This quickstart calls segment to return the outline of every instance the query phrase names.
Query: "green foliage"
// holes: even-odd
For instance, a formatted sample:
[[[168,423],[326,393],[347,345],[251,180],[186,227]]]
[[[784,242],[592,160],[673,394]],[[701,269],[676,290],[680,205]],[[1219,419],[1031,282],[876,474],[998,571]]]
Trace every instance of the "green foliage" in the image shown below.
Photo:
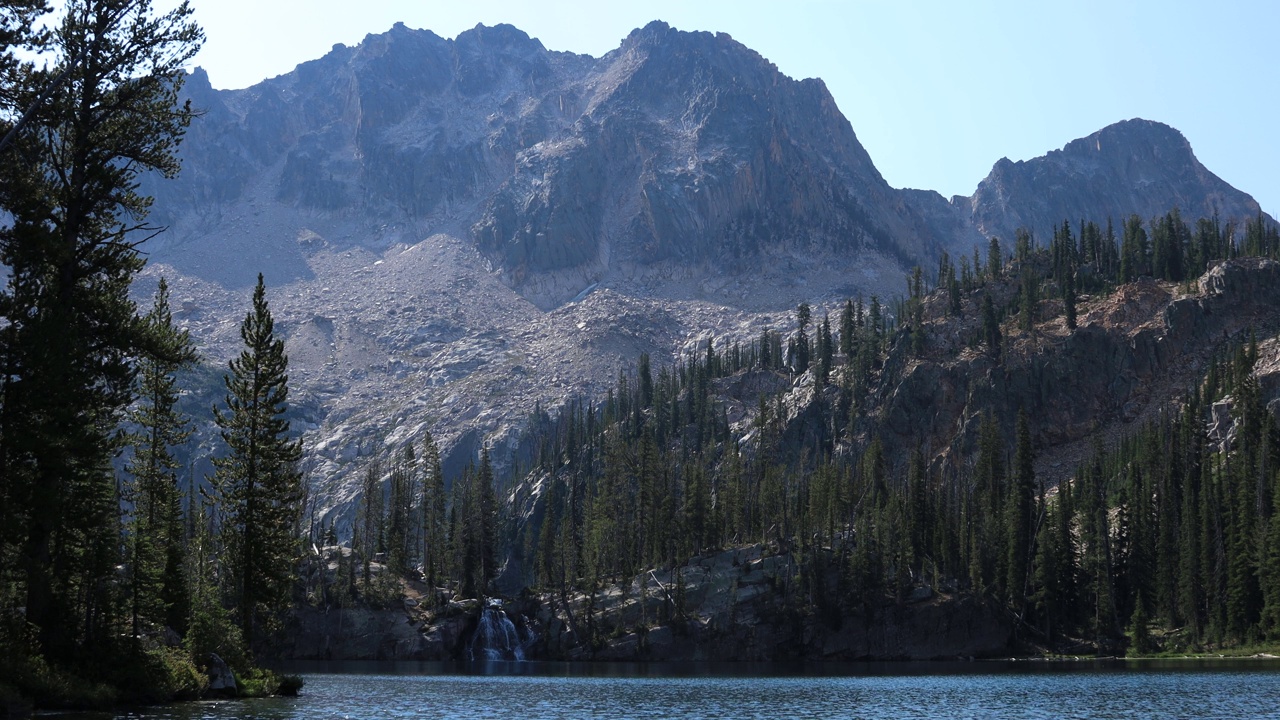
[[[808,415],[789,416],[780,396],[761,395],[744,438],[722,427],[712,379],[766,371],[775,333],[763,331],[758,342],[739,348],[709,348],[656,371],[652,405],[644,407],[635,371],[624,374],[603,407],[572,399],[562,417],[540,424],[527,443],[543,448],[533,470],[544,477],[546,513],[514,541],[535,556],[538,582],[553,588],[587,588],[649,568],[678,564],[704,549],[758,541],[789,550],[798,563],[795,575],[777,588],[786,599],[834,621],[843,616],[898,602],[923,579],[1006,604],[1019,621],[1049,643],[1087,641],[1103,653],[1121,652],[1136,627],[1184,628],[1179,636],[1192,644],[1243,645],[1274,631],[1280,587],[1280,552],[1267,554],[1274,482],[1276,431],[1248,374],[1258,355],[1251,341],[1211,362],[1208,378],[1180,408],[1083,461],[1071,479],[1043,488],[1035,475],[1032,418],[983,413],[973,443],[942,473],[917,455],[886,451],[869,399],[897,380],[888,359],[910,354],[918,326],[910,317],[926,304],[921,281],[912,276],[902,330],[891,331],[878,301],[843,303],[839,342],[831,344],[834,389],[817,394]],[[1046,248],[1024,242],[1011,277],[998,254],[1001,285],[973,286],[992,351],[999,351],[1002,338],[996,297],[1010,298],[1013,283],[1033,288],[1021,300],[1060,293],[1071,325],[1071,298],[1077,285],[1105,292],[1122,258],[1108,229],[1082,222],[1078,234],[1065,222]],[[1230,393],[1240,422],[1236,445],[1220,449],[1206,436],[1208,402]],[[1141,250],[1141,232],[1129,222],[1129,239]],[[820,328],[816,346],[819,365],[826,341]],[[1134,626],[1139,597],[1147,620]],[[453,505],[461,509],[467,492],[458,490]]]
[[[0,685],[10,686],[8,693],[15,697],[33,702],[40,707],[55,708],[83,708],[96,709],[109,707],[117,701],[117,690],[99,679],[87,680],[57,664],[50,663],[39,650],[39,636],[34,627],[18,622],[6,622],[0,629],[0,679]]]
[[[0,77],[0,101],[8,114],[36,107],[4,150],[5,183],[0,184],[0,208],[10,219],[0,231],[0,265],[6,266],[6,282],[0,293],[0,468],[0,493],[7,515],[0,536],[0,583],[20,596],[30,621],[40,628],[42,650],[57,661],[108,646],[119,607],[113,582],[119,517],[111,459],[120,447],[117,424],[133,396],[134,360],[148,348],[148,337],[129,296],[129,285],[144,262],[135,245],[151,230],[144,222],[151,199],[138,193],[138,182],[149,171],[170,177],[179,169],[176,147],[193,113],[178,102],[185,64],[199,48],[201,34],[186,6],[154,18],[150,2],[69,0],[51,32],[33,38],[49,63],[41,69],[6,55],[4,64],[14,71]],[[31,21],[32,3],[15,3],[4,8],[5,40],[23,39],[24,32],[10,21]]]
[[[121,699],[118,690],[106,682],[87,680],[50,665],[41,654],[7,658],[3,664],[5,681],[13,684],[19,695],[28,698],[37,706],[42,708],[105,709],[114,705]]]
[[[180,648],[157,647],[133,652],[124,658],[111,669],[111,684],[120,690],[119,700],[124,702],[150,704],[180,700],[191,700],[201,697],[208,689],[208,676],[196,666],[187,650]]]
[[[183,571],[184,537],[181,495],[177,473],[179,467],[172,450],[185,442],[191,433],[186,420],[177,410],[178,392],[176,373],[196,362],[197,356],[188,332],[175,328],[169,308],[167,283],[161,278],[152,310],[142,319],[151,346],[140,362],[138,389],[139,401],[128,414],[136,429],[130,436],[133,454],[125,468],[130,477],[125,486],[124,499],[132,505],[126,524],[129,604],[133,637],[140,638],[143,620],[184,629],[188,610],[187,585]]]
[[[455,564],[454,577],[460,580],[463,597],[476,597],[488,593],[490,583],[497,575],[497,506],[492,468],[487,449],[482,450],[479,467],[474,473],[469,472],[453,483],[454,496],[451,511],[453,519],[450,537]]]
[[[192,657],[202,666],[206,666],[211,654],[216,654],[236,670],[247,668],[250,664],[245,642],[240,628],[233,620],[231,614],[218,600],[214,588],[206,588],[194,594],[193,609],[187,633],[184,639],[184,646]]]
[[[983,342],[989,353],[998,356],[1001,350],[1002,335],[999,320],[996,314],[993,301],[989,293],[984,292],[981,303],[982,331]]]
[[[1020,608],[1025,599],[1030,577],[1030,562],[1033,545],[1032,541],[1036,523],[1034,501],[1036,482],[1034,470],[1034,457],[1029,427],[1025,411],[1020,409],[1017,417],[1016,430],[1017,443],[1015,453],[1013,486],[1010,490],[1006,507],[1007,555],[1007,568],[1008,572],[1006,584],[1010,600],[1015,608]]]
[[[405,453],[393,463],[388,480],[387,518],[385,547],[387,568],[394,576],[402,576],[408,573],[417,546],[418,518],[413,506],[414,499],[417,495],[417,482],[413,466],[415,461],[411,447],[405,447]]]
[[[173,324],[163,279],[150,312],[140,316],[129,294],[132,281],[145,262],[137,245],[158,230],[145,221],[152,200],[139,192],[143,177],[171,177],[179,170],[178,145],[195,112],[179,100],[186,66],[204,39],[186,3],[157,16],[149,0],[67,0],[52,23],[39,23],[44,3],[18,0],[0,6],[0,117],[19,120],[15,126],[3,121],[5,182],[0,183],[0,263],[5,269],[0,306],[0,497],[4,518],[0,535],[0,678],[44,707],[103,707],[120,700],[148,702],[198,696],[206,686],[190,655],[217,650],[245,668],[246,651],[222,604],[220,581],[234,576],[231,563],[221,569],[207,511],[191,493],[184,500],[177,454],[190,433],[178,401],[196,358],[191,339]],[[186,650],[155,646],[164,625],[186,634]],[[23,43],[40,53],[41,68],[9,51]],[[116,479],[112,461],[123,453],[124,478]],[[223,507],[232,525],[242,517]],[[238,552],[246,545],[242,539],[228,544]],[[278,482],[292,476],[271,470]]]
[[[352,548],[361,561],[361,579],[366,586],[371,585],[371,565],[375,556],[382,552],[386,518],[384,505],[385,498],[382,480],[382,465],[376,458],[366,466],[362,480],[358,518],[353,529]]]
[[[1003,604],[1017,623],[1050,643],[1089,641],[1100,652],[1113,653],[1151,627],[1180,628],[1178,642],[1237,646],[1275,631],[1280,565],[1264,547],[1274,512],[1275,429],[1248,374],[1258,355],[1255,341],[1214,360],[1205,381],[1183,404],[1105,450],[1099,447],[1055,487],[1042,486],[1035,474],[1032,423],[1024,412],[1015,419],[992,412],[1006,395],[997,382],[968,389],[978,427],[949,449],[944,463],[924,456],[931,438],[922,432],[914,453],[904,453],[901,431],[888,435],[875,400],[901,379],[903,359],[913,352],[925,363],[929,326],[950,322],[937,311],[925,324],[924,307],[941,308],[917,270],[891,316],[875,297],[844,302],[835,339],[826,315],[810,341],[811,307],[798,307],[789,359],[813,360],[817,387],[810,405],[797,414],[780,393],[760,393],[743,433],[734,433],[716,391],[727,384],[786,387],[782,334],[769,329],[747,344],[707,341],[656,372],[648,355],[621,373],[602,404],[571,397],[555,418],[537,409],[519,446],[533,449],[526,471],[541,484],[540,505],[525,523],[502,517],[487,452],[445,492],[431,438],[424,443],[421,473],[422,554],[425,573],[469,596],[490,591],[499,542],[516,548],[529,581],[565,597],[650,568],[675,566],[708,549],[758,542],[796,563],[777,583],[781,614],[812,611],[836,626],[847,616],[905,602],[913,585],[926,582]],[[1076,322],[1076,291],[1109,292],[1124,260],[1110,225],[1063,223],[1045,248],[1021,232],[1010,265],[995,240],[988,249],[987,276],[963,257],[958,280],[946,257],[939,270],[938,292],[961,295],[955,317],[968,301],[981,304],[967,331],[1000,358],[1004,316],[1022,309],[1024,328],[1033,329],[1047,298],[1062,297],[1068,328]],[[1202,223],[1204,250],[1173,213],[1150,236],[1181,239],[1183,268],[1233,251],[1235,241]],[[1220,448],[1205,435],[1207,404],[1230,393],[1240,420],[1237,444]],[[363,556],[398,544],[393,507],[367,511]],[[1143,225],[1130,219],[1123,228],[1130,245],[1126,271],[1137,273],[1154,262]],[[599,627],[593,595],[579,617],[584,637],[599,643],[623,627]],[[371,504],[384,497],[380,470],[365,492]],[[1167,246],[1158,265],[1165,273],[1178,266]]]
[[[990,238],[988,249],[987,272],[990,279],[997,280],[1003,275],[1003,257],[999,239],[994,236]]]
[[[1029,332],[1034,329],[1037,319],[1037,307],[1039,300],[1039,280],[1034,269],[1027,267],[1022,271],[1019,299],[1020,310],[1019,317],[1019,325],[1023,331]]]
[[[289,424],[284,417],[288,401],[287,359],[283,340],[275,336],[273,319],[266,301],[265,286],[261,273],[253,294],[252,309],[242,322],[240,334],[246,348],[230,364],[230,374],[226,376],[226,411],[215,407],[215,418],[230,454],[215,460],[216,473],[213,484],[222,519],[220,530],[228,561],[224,565],[228,577],[227,590],[239,617],[238,624],[249,649],[273,630],[281,612],[287,607],[292,588],[294,565],[300,550],[298,523],[301,516],[302,480],[296,465],[302,454],[300,441],[290,439]]]
[[[808,329],[811,321],[811,309],[808,303],[801,303],[796,310],[796,320],[797,332],[790,342],[788,350],[788,355],[792,362],[792,366],[797,373],[802,374],[807,371],[810,363],[811,351]]]
[[[258,668],[252,668],[236,675],[237,687],[239,698],[257,698],[268,697],[279,694],[284,681],[281,676],[269,670]],[[292,686],[293,681],[289,681]]]
[[[298,695],[305,684],[303,677],[299,675],[284,675],[279,678],[279,682],[276,694],[288,697],[293,697]]]
[[[447,535],[446,492],[439,452],[430,433],[426,431],[422,444],[423,449],[422,460],[423,471],[421,508],[423,515],[423,557],[424,575],[429,588],[436,588],[443,578],[446,570]]]
[[[1149,618],[1141,594],[1136,600],[1128,631],[1129,646],[1128,653],[1132,656],[1150,655],[1156,648],[1150,633]]]

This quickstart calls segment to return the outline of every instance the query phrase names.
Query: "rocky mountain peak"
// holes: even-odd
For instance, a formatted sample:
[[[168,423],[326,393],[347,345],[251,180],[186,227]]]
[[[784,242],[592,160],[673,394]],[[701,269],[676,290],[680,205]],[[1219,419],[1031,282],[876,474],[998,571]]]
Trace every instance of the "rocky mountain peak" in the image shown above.
[[[512,25],[503,22],[490,27],[480,23],[473,28],[459,34],[454,41],[459,47],[472,48],[482,48],[502,54],[521,55],[547,52],[540,41]]]
[[[1048,156],[1060,153],[1068,157],[1085,158],[1095,155],[1106,156],[1129,156],[1135,153],[1149,152],[1168,161],[1191,162],[1195,160],[1190,144],[1178,130],[1164,123],[1138,118],[1134,118],[1109,125],[1090,135],[1067,143],[1061,151],[1051,151]]]
[[[1120,220],[1134,213],[1147,220],[1177,206],[1185,217],[1214,217],[1241,222],[1262,212],[1254,198],[1228,185],[1198,162],[1186,137],[1169,125],[1142,119],[1120,121],[1038,158],[1025,161],[999,160],[968,201],[973,225],[984,235],[1010,238],[1016,228],[1026,227],[1041,239],[1051,236],[1053,228],[1067,219],[1074,223],[1084,218]]]
[[[664,262],[706,264],[719,272],[735,273],[754,266],[761,253],[796,244],[848,252],[875,251],[903,258],[932,246],[920,218],[898,204],[821,82],[797,82],[728,35],[680,31],[658,21],[632,33],[619,47],[597,61],[581,83],[572,83],[556,102],[575,96],[582,100],[582,112],[567,130],[521,152],[514,173],[489,200],[471,235],[511,284],[542,306],[555,305],[627,265],[645,272]]]

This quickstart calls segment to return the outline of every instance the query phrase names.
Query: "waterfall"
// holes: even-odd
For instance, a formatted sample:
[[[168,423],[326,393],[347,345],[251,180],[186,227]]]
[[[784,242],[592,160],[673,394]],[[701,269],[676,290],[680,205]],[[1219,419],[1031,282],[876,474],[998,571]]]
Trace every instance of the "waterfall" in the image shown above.
[[[525,661],[525,648],[534,641],[533,633],[526,627],[522,633],[508,616],[499,603],[494,603],[482,611],[467,650],[468,660],[501,661]]]

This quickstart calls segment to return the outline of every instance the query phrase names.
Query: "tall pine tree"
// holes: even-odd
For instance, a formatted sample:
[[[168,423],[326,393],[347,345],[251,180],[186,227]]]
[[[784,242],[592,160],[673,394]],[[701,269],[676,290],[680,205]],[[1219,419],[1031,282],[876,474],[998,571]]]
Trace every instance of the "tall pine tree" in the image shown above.
[[[24,112],[22,129],[5,125],[0,194],[0,265],[7,269],[0,300],[0,491],[5,503],[5,527],[0,536],[0,565],[11,602],[25,606],[25,620],[38,629],[41,647],[54,660],[81,656],[89,645],[111,641],[120,508],[110,460],[119,448],[118,421],[132,398],[135,359],[144,340],[128,287],[144,262],[136,247],[153,230],[144,223],[151,200],[139,192],[140,178],[150,172],[170,178],[180,169],[176,149],[193,113],[178,101],[185,65],[203,39],[187,5],[156,17],[148,0],[66,0],[42,50],[47,63],[42,69],[29,64],[0,78],[0,108],[8,118]],[[13,41],[15,24],[31,20],[32,2],[5,3],[0,41]],[[8,55],[2,65],[14,70],[14,58]]]
[[[173,326],[166,281],[161,277],[152,310],[144,318],[145,329],[151,339],[151,347],[139,363],[138,402],[128,415],[135,428],[132,435],[133,454],[125,469],[131,477],[126,486],[126,498],[132,505],[128,530],[130,616],[134,638],[138,637],[143,616],[154,622],[162,622],[174,628],[183,628],[187,614],[186,585],[184,566],[185,532],[182,519],[182,501],[177,472],[180,465],[171,452],[192,434],[186,418],[176,409],[179,397],[176,374],[197,361],[197,353],[188,333]]]
[[[260,273],[253,295],[252,308],[241,325],[241,336],[246,348],[230,364],[230,374],[226,376],[226,410],[215,408],[215,419],[230,453],[215,461],[214,489],[221,514],[221,533],[227,552],[225,570],[230,585],[227,589],[247,646],[254,648],[288,602],[299,545],[296,526],[301,513],[302,488],[297,463],[301,455],[301,442],[290,438],[289,424],[284,416],[288,407],[288,363],[283,340],[275,336],[273,319],[266,300],[263,278]]]

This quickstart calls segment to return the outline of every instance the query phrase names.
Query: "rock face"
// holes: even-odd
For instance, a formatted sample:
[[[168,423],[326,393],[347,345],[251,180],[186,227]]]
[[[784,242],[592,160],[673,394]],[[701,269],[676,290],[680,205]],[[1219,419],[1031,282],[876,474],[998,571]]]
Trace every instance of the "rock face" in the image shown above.
[[[971,198],[957,198],[957,204],[968,206],[971,225],[984,235],[1011,238],[1018,227],[1025,227],[1043,241],[1052,236],[1053,228],[1069,220],[1073,225],[1083,218],[1102,222],[1109,216],[1118,224],[1133,213],[1145,219],[1163,215],[1177,206],[1183,217],[1192,221],[1200,217],[1240,221],[1258,216],[1262,209],[1252,197],[1230,186],[1203,166],[1196,158],[1186,138],[1172,127],[1141,118],[1116,123],[1036,159],[1014,162],[1001,158]]]
[[[905,210],[874,166],[820,80],[792,81],[755,53],[723,34],[683,33],[657,21],[633,33],[567,90],[576,118],[568,129],[517,154],[514,173],[486,203],[483,215],[472,229],[477,240],[517,284],[530,273],[589,266],[603,270],[613,263],[698,262],[714,260],[732,267],[751,266],[759,248],[785,243],[855,252],[870,247],[909,258],[933,249],[920,219]],[[563,107],[566,90],[557,89],[558,104]]]
[[[449,632],[449,627],[435,628],[435,636],[425,635],[412,616],[403,611],[362,608],[336,608],[325,611],[303,606],[295,612],[295,623],[283,652],[288,657],[295,659],[326,660],[366,660],[383,661],[431,659],[444,655],[436,645],[442,643],[438,637]]]
[[[451,40],[400,25],[250,88],[214,91],[202,70],[191,74],[185,90],[202,113],[183,143],[184,168],[179,180],[146,184],[156,199],[154,220],[172,229],[147,245],[150,262],[137,294],[144,303],[157,276],[165,275],[182,309],[177,315],[218,370],[240,350],[237,329],[258,271],[265,273],[278,330],[288,339],[296,430],[304,434],[307,475],[319,499],[318,523],[336,516],[345,535],[357,477],[372,457],[387,457],[432,431],[444,452],[446,475],[457,475],[487,443],[500,463],[513,456],[522,425],[539,410],[555,413],[574,394],[598,399],[642,351],[663,365],[709,337],[745,341],[790,325],[790,312],[800,301],[831,306],[849,296],[899,294],[906,266],[933,267],[939,249],[967,252],[984,236],[1027,223],[1037,231],[1064,218],[1148,215],[1179,205],[1186,217],[1216,211],[1224,221],[1257,215],[1257,205],[1204,170],[1177,131],[1146,121],[1122,123],[1035,161],[1000,164],[971,200],[887,186],[821,81],[789,79],[768,61],[723,34],[686,33],[652,22],[601,58],[555,52],[511,26],[477,27]],[[220,392],[214,369],[191,404],[205,414]],[[218,444],[206,417],[194,464],[199,469]]]
[[[723,34],[684,33],[656,21],[626,37],[619,48],[599,59],[550,51],[511,26],[478,27],[451,40],[400,25],[353,48],[337,46],[325,57],[246,90],[213,92],[203,71],[193,74],[187,91],[205,115],[187,138],[183,179],[153,187],[162,219],[178,223],[184,215],[217,213],[224,204],[249,197],[268,198],[313,212],[355,213],[427,227],[454,226],[470,237],[513,287],[545,309],[559,305],[619,268],[711,262],[718,267],[751,271],[762,247],[820,247],[847,254],[873,249],[904,261],[932,254],[937,244],[925,222],[885,183],[820,80],[792,81],[760,56]]]

